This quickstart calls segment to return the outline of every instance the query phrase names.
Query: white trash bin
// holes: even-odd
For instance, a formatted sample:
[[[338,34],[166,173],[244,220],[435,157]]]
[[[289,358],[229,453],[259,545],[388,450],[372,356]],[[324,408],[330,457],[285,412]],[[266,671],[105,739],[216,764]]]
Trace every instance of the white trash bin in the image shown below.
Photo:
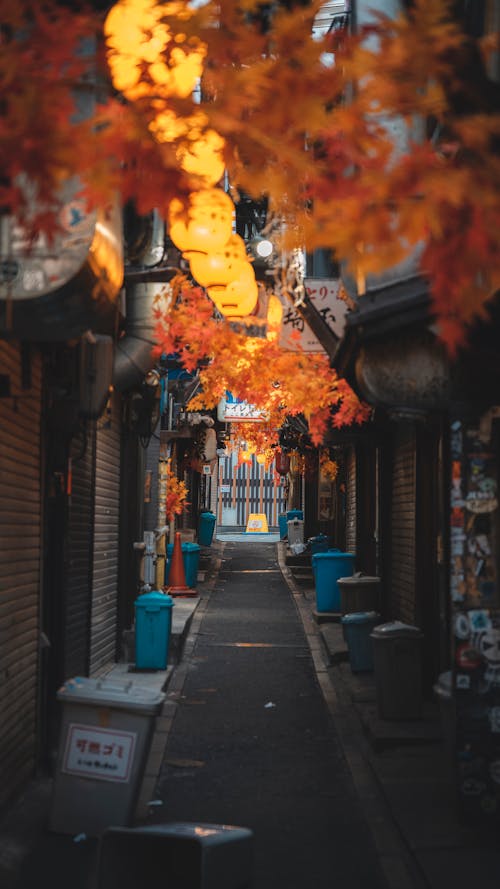
[[[304,544],[304,521],[296,518],[288,521],[287,523],[288,545],[290,546],[297,543]]]
[[[49,824],[49,829],[58,833],[97,836],[110,826],[130,826],[133,822],[135,809],[154,728],[154,721],[165,698],[163,693],[136,685],[131,681],[122,681],[78,677],[65,682],[56,695],[63,706],[59,748]]]

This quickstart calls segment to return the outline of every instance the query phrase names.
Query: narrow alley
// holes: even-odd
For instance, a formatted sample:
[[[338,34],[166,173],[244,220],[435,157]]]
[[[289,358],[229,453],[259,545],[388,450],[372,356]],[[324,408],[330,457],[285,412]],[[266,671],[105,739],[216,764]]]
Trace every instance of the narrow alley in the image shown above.
[[[316,677],[310,651],[295,604],[278,566],[275,543],[226,543],[221,571],[199,627],[183,687],[177,697],[178,705],[167,745],[157,793],[164,805],[153,810],[155,821],[177,820],[225,823],[250,827],[255,835],[255,889],[331,889],[335,884],[349,889],[378,889],[385,886],[371,838]]]

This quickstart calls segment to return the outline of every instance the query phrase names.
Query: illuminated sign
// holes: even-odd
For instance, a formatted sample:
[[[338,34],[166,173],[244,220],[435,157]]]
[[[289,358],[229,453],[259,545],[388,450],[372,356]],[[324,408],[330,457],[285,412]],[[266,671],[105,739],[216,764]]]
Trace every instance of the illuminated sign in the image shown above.
[[[266,418],[265,411],[259,409],[245,401],[236,398],[230,393],[226,391],[226,397],[220,400],[217,414],[219,422],[263,422]]]

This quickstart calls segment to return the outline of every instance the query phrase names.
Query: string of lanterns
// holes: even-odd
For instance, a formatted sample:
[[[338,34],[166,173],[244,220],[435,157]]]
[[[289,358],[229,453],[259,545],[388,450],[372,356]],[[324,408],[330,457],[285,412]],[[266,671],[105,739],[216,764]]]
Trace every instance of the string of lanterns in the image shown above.
[[[132,102],[149,99],[156,112],[148,127],[158,141],[175,143],[176,158],[180,168],[203,184],[189,192],[187,203],[177,198],[171,200],[166,212],[170,238],[188,262],[192,276],[207,292],[221,314],[230,319],[241,319],[253,314],[259,302],[259,290],[252,265],[243,240],[233,230],[235,207],[229,195],[218,185],[224,174],[224,138],[209,126],[206,114],[194,103],[188,116],[178,117],[169,105],[170,99],[186,99],[192,96],[202,74],[208,47],[199,38],[183,33],[183,23],[193,15],[192,10],[182,2],[158,3],[153,0],[119,0],[108,13],[104,27],[109,68],[115,88]],[[274,325],[279,314],[276,297],[270,301]]]

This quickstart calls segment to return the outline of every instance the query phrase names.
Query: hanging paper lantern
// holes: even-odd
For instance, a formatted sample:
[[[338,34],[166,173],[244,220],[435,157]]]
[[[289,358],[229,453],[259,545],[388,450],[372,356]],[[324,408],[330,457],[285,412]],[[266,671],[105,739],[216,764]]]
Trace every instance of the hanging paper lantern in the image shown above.
[[[276,472],[281,475],[285,475],[289,472],[290,468],[290,459],[289,455],[280,450],[276,450],[275,459],[275,464]]]
[[[214,129],[208,129],[203,132],[197,127],[193,127],[189,132],[187,138],[177,150],[177,157],[180,166],[186,173],[202,177],[208,185],[215,185],[223,177],[225,166],[223,154],[225,140]]]
[[[208,294],[222,314],[229,318],[242,318],[251,314],[257,305],[258,297],[258,288],[252,266],[248,263],[241,268],[237,279],[233,280],[226,287],[216,286],[207,287]]]
[[[236,234],[232,234],[225,245],[217,250],[206,254],[198,252],[187,255],[190,265],[191,272],[196,281],[203,287],[210,287],[214,286],[225,287],[232,281],[237,279],[242,271],[242,267],[246,267],[249,263],[243,238]]]
[[[271,341],[276,340],[279,336],[283,313],[283,307],[278,297],[273,294],[271,294],[268,301],[267,320],[268,330],[267,334],[267,339]]]
[[[162,20],[167,14],[173,15],[177,10],[174,3],[161,4],[153,0],[120,0],[109,11],[104,24],[104,33],[106,38],[108,63],[114,86],[131,101],[146,96],[171,96],[186,98],[191,95],[196,84],[202,73],[203,63],[206,53],[206,45],[196,37],[189,37],[179,31],[175,35],[167,22]],[[183,8],[184,17],[193,15],[188,9]]]
[[[234,206],[229,196],[221,189],[213,188],[190,193],[187,209],[179,199],[175,198],[170,202],[167,214],[169,226],[169,235],[174,244],[183,252],[196,251],[207,253],[220,248],[229,240],[232,232],[232,222],[234,211]]]

